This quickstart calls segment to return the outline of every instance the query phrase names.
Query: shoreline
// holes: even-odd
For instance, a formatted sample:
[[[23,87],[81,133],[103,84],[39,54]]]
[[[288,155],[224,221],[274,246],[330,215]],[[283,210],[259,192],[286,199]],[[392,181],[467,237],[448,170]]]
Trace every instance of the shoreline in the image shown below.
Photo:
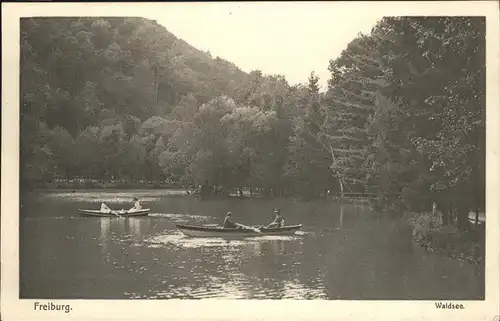
[[[453,225],[442,225],[436,216],[428,212],[423,213],[404,213],[406,220],[412,228],[412,241],[427,251],[448,257],[455,260],[464,261],[471,263],[478,266],[484,265],[485,253],[485,241],[484,224],[477,229],[471,229],[464,231],[460,231]]]
[[[94,190],[165,190],[190,191],[189,187],[182,186],[159,182],[127,182],[123,181],[119,182],[102,181],[94,180],[83,180],[79,181],[75,179],[76,182],[54,182],[42,183],[35,186],[26,186],[24,190],[31,192],[69,191]],[[230,197],[231,198],[239,198],[243,200],[252,199],[291,199],[297,201],[304,201],[321,200],[347,203],[355,205],[370,205],[370,198],[362,197],[357,198],[353,197],[341,197],[337,195],[330,195],[326,196],[322,195],[314,197],[308,197],[299,195],[267,196],[260,192],[254,191],[252,197],[248,191],[244,191],[243,196],[239,196],[235,188],[231,193],[224,195],[215,194],[206,197],[209,199],[213,199]],[[200,196],[198,195],[188,194],[191,196]]]
[[[188,189],[181,187],[163,185],[162,186],[146,184],[140,185],[136,185],[102,184],[104,185],[82,186],[78,185],[66,186],[59,186],[47,185],[24,190],[25,193],[30,193],[73,192],[96,191],[155,191],[177,191],[185,197],[200,198],[200,196],[187,193]],[[361,206],[370,206],[370,199],[362,198],[357,199],[353,198],[342,198],[335,196],[326,197],[320,196],[313,198],[303,198],[300,196],[267,196],[254,192],[253,196],[251,196],[246,193],[242,196],[238,196],[237,191],[226,195],[212,195],[206,197],[206,201],[222,199],[257,200],[287,199],[296,202],[321,201],[338,203]]]
[[[108,189],[183,189],[182,187],[171,185],[163,184],[159,182],[153,183],[116,182],[80,182],[76,183],[46,183],[35,186],[32,187],[32,190],[75,190]]]

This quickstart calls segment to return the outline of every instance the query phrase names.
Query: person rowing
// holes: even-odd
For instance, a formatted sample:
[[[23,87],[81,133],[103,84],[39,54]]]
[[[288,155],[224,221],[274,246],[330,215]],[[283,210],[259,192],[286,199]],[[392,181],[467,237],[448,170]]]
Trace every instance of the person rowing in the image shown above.
[[[232,214],[231,212],[227,212],[225,219],[224,218],[223,228],[231,228],[244,229],[251,230],[257,233],[261,233],[260,229],[258,229],[254,227],[247,226],[242,224],[234,223],[232,220]]]
[[[231,212],[227,212],[226,215],[225,220],[224,218],[223,228],[238,228],[238,227],[232,220],[232,214]]]
[[[110,213],[115,215],[116,216],[121,217],[121,215],[119,215],[117,211],[113,211],[106,203],[102,202],[101,205],[100,211],[103,213]],[[121,212],[123,213],[123,209]]]
[[[279,209],[277,208],[274,209],[275,216],[274,221],[265,227],[268,228],[279,228],[284,227],[284,221],[283,217],[282,217]]]
[[[100,211],[103,213],[110,213],[112,211],[106,203],[102,202],[101,205]]]

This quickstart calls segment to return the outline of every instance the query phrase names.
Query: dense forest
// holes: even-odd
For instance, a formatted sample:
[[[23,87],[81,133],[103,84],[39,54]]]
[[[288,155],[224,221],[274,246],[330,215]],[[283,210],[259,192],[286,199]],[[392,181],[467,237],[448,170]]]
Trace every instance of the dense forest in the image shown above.
[[[360,34],[351,41],[339,57],[333,57],[329,64],[331,74],[326,91],[319,91],[317,76],[313,73],[299,85],[290,85],[282,75],[266,75],[257,70],[247,74],[229,62],[196,49],[170,33],[156,22],[140,18],[33,18],[21,20],[21,177],[23,189],[57,178],[75,178],[167,181],[180,187],[209,182],[229,189],[253,187],[274,195],[314,197],[326,192],[376,192],[376,207],[412,210],[428,209],[432,200],[455,206],[464,213],[469,209],[485,207],[485,19],[477,17],[386,17],[378,22],[368,34]]]

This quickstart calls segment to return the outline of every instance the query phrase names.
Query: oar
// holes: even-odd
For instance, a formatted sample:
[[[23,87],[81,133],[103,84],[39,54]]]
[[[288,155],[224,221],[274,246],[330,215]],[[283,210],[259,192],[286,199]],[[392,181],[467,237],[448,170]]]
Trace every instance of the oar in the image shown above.
[[[120,218],[124,218],[122,216],[115,212],[115,211],[112,210],[109,212],[115,215]]]
[[[257,233],[261,233],[259,234],[263,233],[258,229],[254,227],[252,227],[246,226],[242,224],[235,223],[235,225],[239,226],[243,228],[255,231]]]

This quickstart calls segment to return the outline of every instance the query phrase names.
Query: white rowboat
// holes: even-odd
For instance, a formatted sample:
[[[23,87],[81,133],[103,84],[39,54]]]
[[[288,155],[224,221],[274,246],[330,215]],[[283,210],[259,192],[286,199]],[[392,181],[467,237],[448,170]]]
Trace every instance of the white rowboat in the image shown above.
[[[78,209],[78,213],[82,215],[88,216],[105,217],[129,217],[146,216],[150,213],[150,209],[131,210],[113,210],[109,212],[103,212],[100,210],[92,210]]]

